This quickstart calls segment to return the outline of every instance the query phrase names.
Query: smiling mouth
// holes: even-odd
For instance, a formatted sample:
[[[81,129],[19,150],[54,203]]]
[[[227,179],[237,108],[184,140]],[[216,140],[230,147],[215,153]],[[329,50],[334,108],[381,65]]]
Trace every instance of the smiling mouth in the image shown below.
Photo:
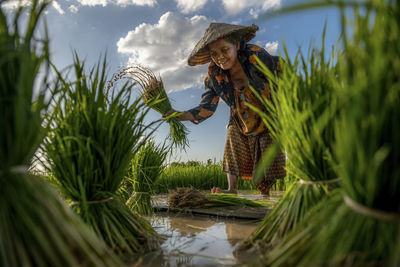
[[[222,65],[226,64],[228,61],[229,60],[226,60],[221,62],[220,60],[219,64]]]

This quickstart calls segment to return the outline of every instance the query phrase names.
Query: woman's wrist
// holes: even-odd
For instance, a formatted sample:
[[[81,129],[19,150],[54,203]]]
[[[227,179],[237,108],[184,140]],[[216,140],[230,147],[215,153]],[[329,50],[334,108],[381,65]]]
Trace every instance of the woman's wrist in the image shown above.
[[[195,119],[193,115],[189,111],[185,111],[179,116],[179,120],[182,121],[194,121]]]

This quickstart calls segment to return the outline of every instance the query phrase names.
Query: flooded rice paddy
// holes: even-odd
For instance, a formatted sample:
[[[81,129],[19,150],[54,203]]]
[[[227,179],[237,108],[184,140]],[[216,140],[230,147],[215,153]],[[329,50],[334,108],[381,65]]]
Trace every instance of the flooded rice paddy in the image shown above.
[[[141,266],[234,266],[249,262],[255,259],[254,254],[250,255],[244,252],[238,253],[235,250],[241,241],[248,237],[256,227],[260,220],[250,220],[229,218],[222,216],[215,216],[197,215],[185,213],[162,211],[146,218],[154,228],[164,239],[161,245],[161,250],[149,254],[142,258],[137,264]],[[283,194],[283,192],[273,192],[269,198],[260,197],[257,192],[248,191],[250,192],[241,192],[237,195],[254,200],[270,202],[272,208],[277,201]],[[159,195],[153,198],[155,205],[164,205],[167,201],[167,195]]]

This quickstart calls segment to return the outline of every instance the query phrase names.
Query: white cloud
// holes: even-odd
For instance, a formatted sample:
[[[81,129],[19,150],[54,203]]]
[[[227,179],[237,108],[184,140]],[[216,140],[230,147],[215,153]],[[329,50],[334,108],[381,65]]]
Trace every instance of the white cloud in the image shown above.
[[[239,0],[222,0],[223,5],[228,14],[233,15],[237,14],[245,10],[246,9],[250,8],[250,13],[253,17],[257,18],[260,12],[264,12],[270,9],[279,7],[282,1],[283,0],[245,0],[247,1]]]
[[[157,2],[157,0],[77,0],[81,5],[86,6],[101,6],[105,7],[109,4],[114,4],[123,7],[130,5],[143,6],[150,6],[150,7],[154,6]]]
[[[208,0],[175,0],[176,4],[177,2],[178,7],[181,12],[186,14],[192,12],[198,11],[199,10],[206,4]]]
[[[178,91],[202,84],[206,71],[207,65],[196,67],[189,67],[187,64],[187,58],[198,41],[202,36],[210,21],[204,16],[183,17],[170,11],[161,16],[157,24],[141,24],[129,32],[117,42],[118,52],[129,56],[129,63],[140,64],[149,68],[156,74],[160,74],[164,82],[167,91]]]
[[[65,13],[63,9],[61,7],[58,2],[54,1],[52,2],[52,6],[56,9],[59,14],[63,15]]]
[[[148,6],[153,7],[157,2],[157,0],[117,0],[116,3],[117,5],[122,6],[134,5],[141,6]]]
[[[74,5],[70,5],[68,9],[69,9],[69,11],[73,13],[77,13],[78,11],[78,7]]]
[[[278,51],[278,47],[279,45],[278,41],[273,41],[275,42],[267,42],[265,46],[265,50],[272,55],[277,55]]]
[[[107,0],[77,0],[81,5],[86,6],[95,6],[100,5],[104,7],[108,5],[107,4],[111,1]]]
[[[7,0],[9,1],[1,2],[1,7],[7,10],[12,10],[16,9],[20,7],[25,7],[30,5],[31,4],[31,0]]]
[[[31,5],[32,4],[32,0],[7,0],[9,1],[1,2],[1,7],[7,10],[14,10],[20,7],[27,7]],[[62,15],[65,13],[57,1],[52,1],[51,4],[52,7],[56,9],[57,12]],[[42,0],[41,1],[38,2],[42,2]]]
[[[131,6],[129,5],[142,6],[146,6],[153,7],[157,4],[157,0],[76,0],[79,5],[82,6],[87,6],[91,7],[98,6],[106,7],[108,5],[114,5],[122,7]],[[79,6],[73,5],[72,4],[69,8],[70,12],[77,13],[79,9]],[[72,0],[68,0],[66,1],[70,1]]]
[[[258,19],[259,13],[259,11],[257,11],[252,8],[251,8],[249,12],[249,13],[253,18]]]

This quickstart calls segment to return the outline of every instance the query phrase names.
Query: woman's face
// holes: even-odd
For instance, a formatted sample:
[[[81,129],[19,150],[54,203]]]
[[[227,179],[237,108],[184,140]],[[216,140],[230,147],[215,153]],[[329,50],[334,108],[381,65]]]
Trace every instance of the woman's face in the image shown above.
[[[235,45],[223,39],[220,39],[208,45],[210,52],[211,59],[213,60],[216,65],[225,70],[229,70],[230,69],[238,62],[237,52],[239,48],[239,43]]]

